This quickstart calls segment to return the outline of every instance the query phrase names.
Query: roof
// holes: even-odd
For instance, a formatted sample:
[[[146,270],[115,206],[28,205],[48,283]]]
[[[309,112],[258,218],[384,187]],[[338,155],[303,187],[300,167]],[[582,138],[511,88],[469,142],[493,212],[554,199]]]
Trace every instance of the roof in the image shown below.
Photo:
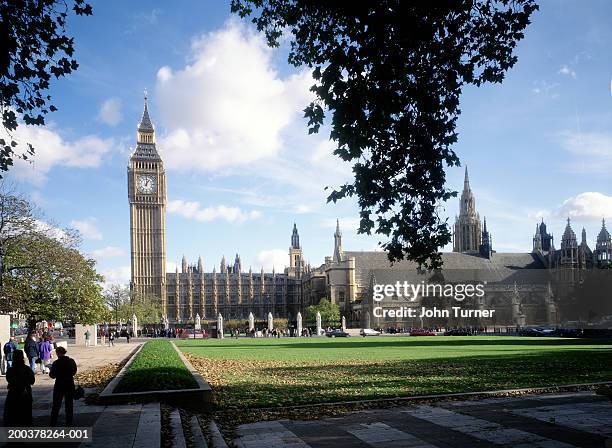
[[[138,158],[150,160],[161,161],[161,157],[157,151],[155,143],[144,143],[138,142],[136,147],[131,156],[131,158]]]
[[[443,268],[440,275],[447,281],[480,281],[510,283],[530,283],[542,278],[542,273],[547,272],[545,266],[535,253],[494,253],[489,259],[476,255],[456,252],[442,253]],[[412,280],[423,281],[431,277],[434,273],[423,273],[418,271],[416,262],[405,261],[390,263],[385,252],[378,251],[374,252],[344,252],[345,257],[355,257],[356,281],[361,287],[369,283],[371,275],[375,275],[377,283],[383,283],[394,282],[398,280]]]
[[[138,131],[153,132],[154,128],[149,116],[148,107],[146,98],[145,96],[145,100],[143,114],[140,122],[138,126]]]

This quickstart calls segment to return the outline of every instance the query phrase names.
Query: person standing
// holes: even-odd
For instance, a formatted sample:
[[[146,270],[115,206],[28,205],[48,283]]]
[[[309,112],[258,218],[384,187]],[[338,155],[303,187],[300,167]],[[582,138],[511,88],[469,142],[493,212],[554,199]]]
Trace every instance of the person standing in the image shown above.
[[[4,426],[12,427],[19,426],[32,426],[32,392],[31,387],[35,381],[34,372],[25,363],[23,350],[15,350],[12,354],[12,366],[8,368],[6,375],[7,386],[8,390],[6,397],[3,416],[4,420]]]
[[[115,334],[113,331],[110,331],[109,334],[109,347],[114,346]]]
[[[50,421],[50,426],[56,426],[62,399],[65,401],[66,426],[72,426],[73,416],[73,396],[75,387],[74,382],[74,377],[77,372],[77,367],[75,361],[66,355],[67,352],[65,348],[60,346],[56,350],[58,359],[52,364],[49,375],[52,379],[56,379],[53,391],[53,402]]]
[[[12,367],[13,359],[13,354],[18,348],[15,343],[15,339],[12,335],[9,340],[5,343],[3,348],[5,368],[4,371],[6,372],[8,368]]]
[[[85,340],[85,346],[88,347],[90,346],[90,338],[91,334],[89,330],[88,328],[84,334]]]
[[[36,338],[36,333],[32,332],[29,337],[26,341],[24,345],[24,350],[29,362],[31,370],[36,374],[36,361],[39,357],[38,344]]]
[[[39,349],[41,361],[41,367],[44,374],[48,373],[53,347],[48,337],[40,343]]]

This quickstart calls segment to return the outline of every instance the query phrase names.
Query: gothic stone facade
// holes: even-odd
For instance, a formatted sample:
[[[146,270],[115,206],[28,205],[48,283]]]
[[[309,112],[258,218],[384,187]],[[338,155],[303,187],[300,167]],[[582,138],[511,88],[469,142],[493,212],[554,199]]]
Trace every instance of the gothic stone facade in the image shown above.
[[[384,252],[366,252],[344,251],[339,221],[335,229],[333,255],[325,258],[323,265],[314,268],[305,263],[297,229],[294,224],[289,251],[289,267],[282,272],[244,271],[238,254],[231,266],[222,259],[218,271],[205,272],[201,258],[191,266],[184,257],[180,272],[166,273],[165,209],[166,203],[166,176],[162,161],[156,148],[154,127],[150,119],[146,99],[144,110],[137,134],[137,145],[128,164],[128,194],[130,207],[131,263],[131,288],[136,293],[153,295],[161,299],[164,314],[170,323],[183,323],[193,320],[197,314],[202,318],[214,319],[220,313],[226,318],[245,319],[251,311],[259,319],[264,319],[270,311],[274,316],[294,319],[298,312],[326,297],[339,305],[342,313],[353,326],[401,327],[500,325],[554,325],[564,320],[558,302],[570,285],[579,283],[583,272],[592,268],[609,266],[612,261],[612,243],[604,221],[594,250],[589,249],[584,228],[579,244],[568,220],[559,251],[555,249],[553,236],[548,234],[544,222],[538,224],[533,239],[533,250],[529,253],[496,253],[492,247],[492,237],[487,228],[486,219],[481,223],[466,168],[459,215],[454,222],[453,252],[443,254],[443,271],[432,274],[423,273],[411,262],[402,262],[391,265]],[[373,315],[374,305],[390,308],[432,305],[425,296],[404,304],[399,297],[392,297],[375,304],[372,298],[373,284],[392,284],[399,280],[415,283],[426,282],[467,283],[486,282],[485,298],[468,305],[478,309],[496,308],[496,316],[486,322],[453,318],[446,321],[421,319],[380,320]],[[436,305],[447,308],[457,303],[448,302]]]
[[[594,251],[587,245],[586,230],[582,228],[582,237],[579,243],[568,219],[559,250],[555,249],[553,236],[547,233],[546,225],[543,221],[536,226],[532,253],[498,253],[493,250],[492,237],[487,228],[486,219],[481,223],[466,167],[463,191],[460,200],[460,213],[455,222],[453,238],[453,253],[442,253],[443,269],[439,272],[431,273],[421,272],[415,264],[407,261],[390,264],[384,252],[361,251],[343,251],[339,226],[336,230],[333,257],[327,257],[323,266],[309,269],[304,282],[304,306],[317,302],[323,289],[326,296],[339,305],[353,326],[370,327],[462,327],[487,326],[566,325],[573,319],[584,318],[565,306],[578,286],[583,283],[587,274],[598,268],[610,268],[612,261],[612,242],[603,220]],[[475,284],[484,283],[484,298],[460,303],[453,300],[441,301],[427,297],[418,297],[414,302],[400,297],[384,298],[380,303],[373,300],[374,284],[394,284],[398,281],[413,283]],[[456,305],[474,309],[496,309],[491,319],[457,318],[377,318],[374,314],[374,307],[390,310],[400,307],[418,308],[435,306],[447,310]],[[609,303],[588,304],[602,314],[612,316]],[[609,275],[598,277],[611,287]],[[319,296],[311,292],[319,290]]]

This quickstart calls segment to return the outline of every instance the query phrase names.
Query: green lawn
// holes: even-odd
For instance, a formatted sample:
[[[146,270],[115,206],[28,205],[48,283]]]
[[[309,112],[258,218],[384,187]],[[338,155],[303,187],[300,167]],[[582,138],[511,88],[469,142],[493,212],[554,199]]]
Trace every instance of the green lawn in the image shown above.
[[[138,392],[156,390],[183,389],[198,388],[197,383],[178,355],[176,351],[168,341],[164,340],[147,341],[134,361],[128,368],[127,372],[112,392]]]
[[[176,343],[187,354],[194,365],[213,386],[219,408],[277,406],[360,399],[383,398],[436,393],[478,391],[509,388],[547,386],[612,380],[612,340],[510,337],[405,337],[336,338],[268,339],[183,340]]]

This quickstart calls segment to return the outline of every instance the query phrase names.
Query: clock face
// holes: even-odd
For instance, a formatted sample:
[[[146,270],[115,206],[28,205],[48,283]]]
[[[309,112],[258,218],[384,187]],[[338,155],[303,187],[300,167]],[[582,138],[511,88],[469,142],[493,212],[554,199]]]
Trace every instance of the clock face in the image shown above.
[[[137,189],[139,193],[147,194],[151,194],[155,192],[157,186],[157,182],[155,177],[150,175],[141,175],[137,177]]]

